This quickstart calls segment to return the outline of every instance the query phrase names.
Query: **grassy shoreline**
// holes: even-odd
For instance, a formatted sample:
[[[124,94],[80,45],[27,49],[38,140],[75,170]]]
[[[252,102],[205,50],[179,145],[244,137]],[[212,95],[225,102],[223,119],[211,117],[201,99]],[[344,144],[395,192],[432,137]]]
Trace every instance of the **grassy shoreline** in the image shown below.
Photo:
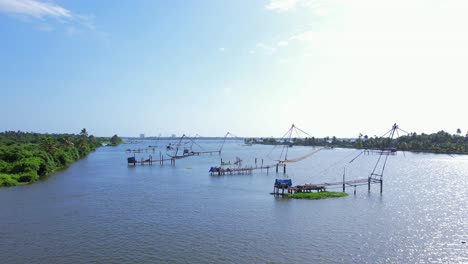
[[[314,200],[332,198],[344,197],[348,196],[348,194],[344,192],[330,192],[324,191],[326,192],[313,192],[299,193],[289,194],[285,195],[285,197],[295,199],[307,199]]]

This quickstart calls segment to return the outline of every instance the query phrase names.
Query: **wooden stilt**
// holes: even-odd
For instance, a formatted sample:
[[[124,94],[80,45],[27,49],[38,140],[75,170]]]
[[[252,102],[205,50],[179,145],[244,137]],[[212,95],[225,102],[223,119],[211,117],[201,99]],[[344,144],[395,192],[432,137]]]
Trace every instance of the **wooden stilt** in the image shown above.
[[[344,169],[343,178],[343,182],[342,187],[344,193],[345,191],[345,167]]]

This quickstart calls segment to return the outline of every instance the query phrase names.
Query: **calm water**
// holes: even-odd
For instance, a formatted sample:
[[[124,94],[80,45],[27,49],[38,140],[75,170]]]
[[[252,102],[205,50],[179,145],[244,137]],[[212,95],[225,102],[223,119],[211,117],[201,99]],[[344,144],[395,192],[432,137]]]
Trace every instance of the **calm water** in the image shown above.
[[[270,195],[276,176],[274,172],[259,171],[250,176],[209,176],[208,167],[219,164],[219,155],[198,156],[176,161],[177,165],[127,167],[125,148],[145,147],[155,143],[150,141],[134,145],[102,148],[67,169],[33,185],[0,189],[0,233],[1,263],[430,263],[468,263],[468,241],[468,156],[457,156],[405,153],[390,157],[384,177],[384,191],[381,196],[375,184],[370,194],[365,187],[359,187],[355,196],[351,188],[347,189],[349,197],[314,201],[281,199]],[[289,165],[288,174],[294,183],[340,181],[345,164],[348,179],[367,177],[378,156],[362,156],[352,163],[346,163],[360,152],[346,149],[323,150],[304,161]],[[281,150],[266,146],[240,146],[240,142],[230,142],[224,147],[223,160],[234,160],[237,155],[244,160],[244,165],[253,165],[255,156],[259,165],[263,157],[265,165],[272,163]],[[292,158],[311,152],[311,148],[293,147],[288,156]],[[200,145],[206,150],[219,148],[220,141],[199,141]],[[135,154],[140,158],[149,154]]]

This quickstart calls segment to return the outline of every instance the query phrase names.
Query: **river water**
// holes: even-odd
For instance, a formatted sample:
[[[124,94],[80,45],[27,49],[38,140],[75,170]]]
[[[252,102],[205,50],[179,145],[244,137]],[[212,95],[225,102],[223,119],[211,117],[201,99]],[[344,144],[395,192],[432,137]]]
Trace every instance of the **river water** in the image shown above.
[[[163,165],[128,167],[125,159],[132,154],[124,153],[127,148],[143,148],[155,143],[151,141],[141,141],[137,144],[101,148],[67,169],[32,185],[0,189],[0,233],[1,263],[468,263],[468,241],[468,156],[454,156],[430,154],[402,153],[389,157],[384,176],[384,194],[380,194],[378,185],[373,185],[369,194],[366,186],[358,187],[355,196],[351,187],[347,189],[349,197],[320,200],[291,200],[271,196],[274,179],[284,177],[271,170],[256,171],[251,175],[209,176],[209,167],[220,164],[220,159],[234,161],[235,157],[243,158],[244,166],[258,164],[273,164],[282,149],[262,145],[243,146],[237,141],[228,141],[224,146],[222,155],[195,156],[178,160],[174,167],[168,162]],[[360,151],[347,149],[326,149],[300,162],[288,164],[287,174],[294,184],[341,181],[345,167],[347,180],[366,177],[371,173],[378,155],[362,155],[353,162],[349,163]],[[308,147],[289,148],[288,157],[293,158],[314,151]],[[197,141],[204,150],[219,149],[221,141]],[[137,158],[159,155],[159,151],[166,152],[163,146],[154,153],[135,154]]]

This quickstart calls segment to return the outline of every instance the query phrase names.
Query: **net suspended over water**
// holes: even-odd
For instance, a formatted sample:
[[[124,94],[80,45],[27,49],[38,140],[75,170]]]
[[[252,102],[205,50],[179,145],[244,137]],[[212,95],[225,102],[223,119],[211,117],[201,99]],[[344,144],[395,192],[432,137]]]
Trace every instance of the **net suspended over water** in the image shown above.
[[[300,129],[293,124],[290,129],[286,132],[280,140],[283,144],[282,143],[282,148],[279,159],[275,159],[280,163],[292,163],[301,161],[319,152],[323,148],[319,149],[315,149],[311,152],[304,155],[298,157],[290,158],[288,156],[289,148],[293,146],[295,140],[300,138],[304,139],[308,137],[313,138],[308,133]],[[292,139],[294,135],[295,139],[292,140]]]
[[[323,149],[324,148],[321,148],[305,155],[291,159],[279,160],[280,163],[292,163],[301,161],[317,153]]]

